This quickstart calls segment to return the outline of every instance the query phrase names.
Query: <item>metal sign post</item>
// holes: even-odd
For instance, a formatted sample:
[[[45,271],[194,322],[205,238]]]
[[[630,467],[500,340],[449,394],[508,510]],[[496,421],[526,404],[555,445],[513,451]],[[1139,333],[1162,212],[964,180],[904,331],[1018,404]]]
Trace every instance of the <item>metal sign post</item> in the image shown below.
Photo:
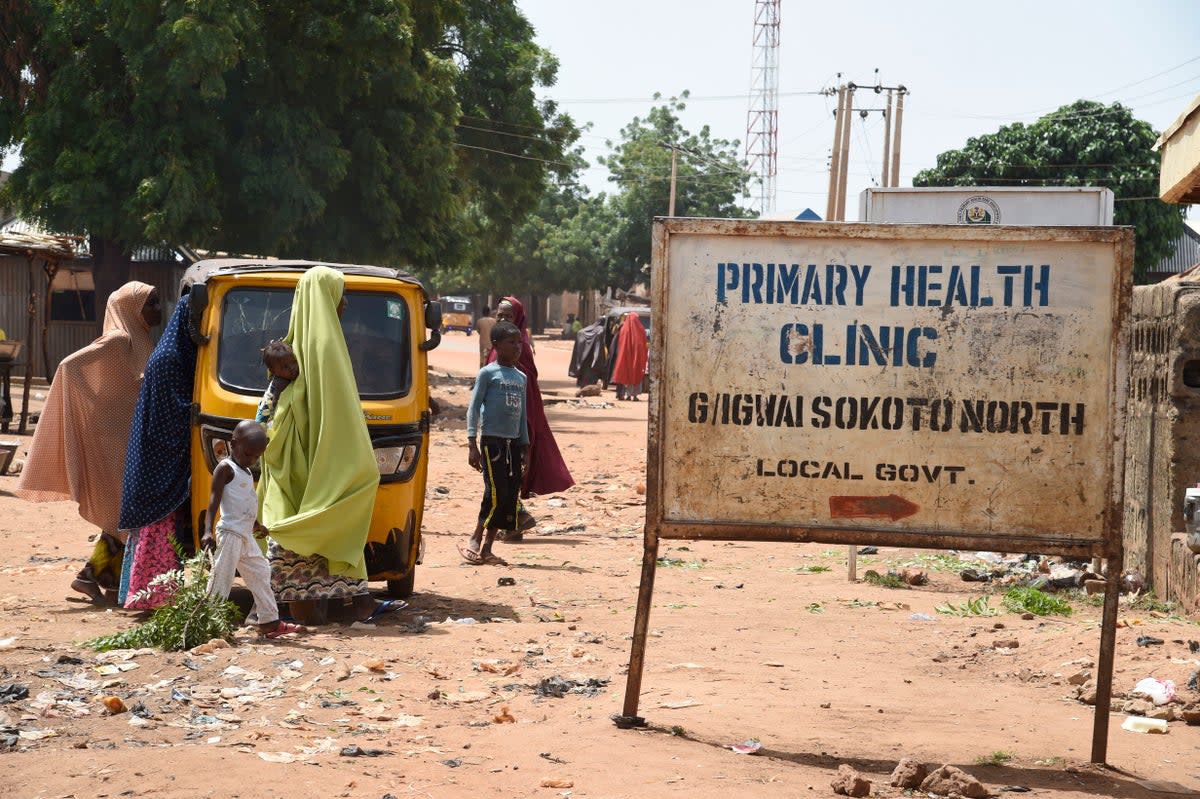
[[[646,525],[641,580],[621,727],[645,723],[637,714],[659,542],[663,539],[801,542],[1029,552],[1108,559],[1092,759],[1103,763],[1106,749],[1121,552],[1126,363],[1133,243],[1131,229],[835,224],[660,218],[654,228],[652,358],[654,381],[649,414]]]

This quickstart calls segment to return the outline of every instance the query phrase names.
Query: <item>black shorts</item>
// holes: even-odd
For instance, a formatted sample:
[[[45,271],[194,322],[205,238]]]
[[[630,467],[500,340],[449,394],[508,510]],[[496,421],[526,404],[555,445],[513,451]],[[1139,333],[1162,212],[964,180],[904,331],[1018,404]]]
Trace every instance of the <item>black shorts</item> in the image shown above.
[[[484,483],[484,493],[480,508],[479,521],[486,528],[505,530],[516,530],[519,505],[519,496],[522,480],[521,464],[525,446],[512,439],[484,436],[480,443]]]

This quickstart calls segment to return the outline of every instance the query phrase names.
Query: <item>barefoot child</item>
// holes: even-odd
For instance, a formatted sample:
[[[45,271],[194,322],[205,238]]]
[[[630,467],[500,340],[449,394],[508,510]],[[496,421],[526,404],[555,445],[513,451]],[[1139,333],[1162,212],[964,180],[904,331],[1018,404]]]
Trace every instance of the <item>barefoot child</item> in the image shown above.
[[[277,339],[268,343],[262,350],[262,361],[272,378],[258,406],[255,421],[270,427],[280,395],[299,375],[299,364],[292,348],[283,340]]]
[[[258,502],[251,470],[265,450],[268,442],[266,430],[257,422],[244,420],[235,427],[230,446],[231,455],[220,462],[214,471],[205,532],[201,540],[202,547],[211,552],[216,547],[208,588],[209,593],[228,599],[236,570],[240,572],[255,600],[249,617],[265,637],[274,639],[288,633],[305,631],[303,627],[280,620],[276,602],[271,588],[269,563],[254,540],[257,534],[267,535],[268,531],[257,519]],[[219,508],[220,518],[214,524]]]
[[[509,321],[498,321],[489,333],[498,360],[481,368],[476,379],[467,414],[467,430],[469,441],[469,465],[483,473],[485,488],[477,526],[468,544],[458,548],[467,563],[508,565],[491,551],[497,531],[516,529],[525,453],[529,440],[525,400],[526,394],[526,377],[516,366],[522,350],[521,331]]]

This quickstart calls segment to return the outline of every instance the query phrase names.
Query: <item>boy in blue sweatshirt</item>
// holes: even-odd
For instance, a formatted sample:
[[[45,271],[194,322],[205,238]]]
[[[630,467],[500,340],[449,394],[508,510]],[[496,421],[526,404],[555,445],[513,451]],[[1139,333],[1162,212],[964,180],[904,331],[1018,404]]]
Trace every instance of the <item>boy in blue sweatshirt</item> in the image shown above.
[[[476,379],[467,414],[467,432],[469,440],[469,466],[483,473],[485,489],[476,528],[467,545],[458,547],[463,559],[470,564],[509,565],[491,552],[497,531],[516,529],[526,448],[529,442],[526,406],[526,377],[516,366],[521,353],[521,331],[509,321],[498,321],[489,335],[498,360],[481,368]]]

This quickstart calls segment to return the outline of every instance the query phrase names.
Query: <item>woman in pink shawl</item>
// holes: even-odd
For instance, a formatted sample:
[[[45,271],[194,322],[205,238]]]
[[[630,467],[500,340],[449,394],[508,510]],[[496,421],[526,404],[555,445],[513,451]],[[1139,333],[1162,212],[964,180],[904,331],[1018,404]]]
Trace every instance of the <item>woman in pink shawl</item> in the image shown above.
[[[118,535],[122,483],[130,428],[144,370],[154,346],[149,330],[163,319],[156,288],[133,280],[109,296],[101,337],[64,359],[58,367],[32,441],[29,456],[15,493],[21,498],[35,502],[75,500],[81,517],[101,529],[91,558],[72,583],[72,588],[95,601],[102,601],[108,591],[114,596],[120,580],[124,543]]]
[[[522,350],[517,366],[527,379],[526,401],[530,443],[527,451],[525,472],[520,497],[549,494],[564,490],[572,486],[574,482],[558,448],[548,423],[537,378],[538,372],[534,362],[533,350],[526,327],[526,317],[522,303],[514,297],[508,296],[501,301],[497,310],[496,318],[511,321],[522,332]],[[519,523],[522,530],[532,528],[535,523],[532,517],[522,509]],[[494,361],[496,357],[494,350],[488,355],[488,362]],[[517,540],[516,536],[508,535],[505,540]]]

